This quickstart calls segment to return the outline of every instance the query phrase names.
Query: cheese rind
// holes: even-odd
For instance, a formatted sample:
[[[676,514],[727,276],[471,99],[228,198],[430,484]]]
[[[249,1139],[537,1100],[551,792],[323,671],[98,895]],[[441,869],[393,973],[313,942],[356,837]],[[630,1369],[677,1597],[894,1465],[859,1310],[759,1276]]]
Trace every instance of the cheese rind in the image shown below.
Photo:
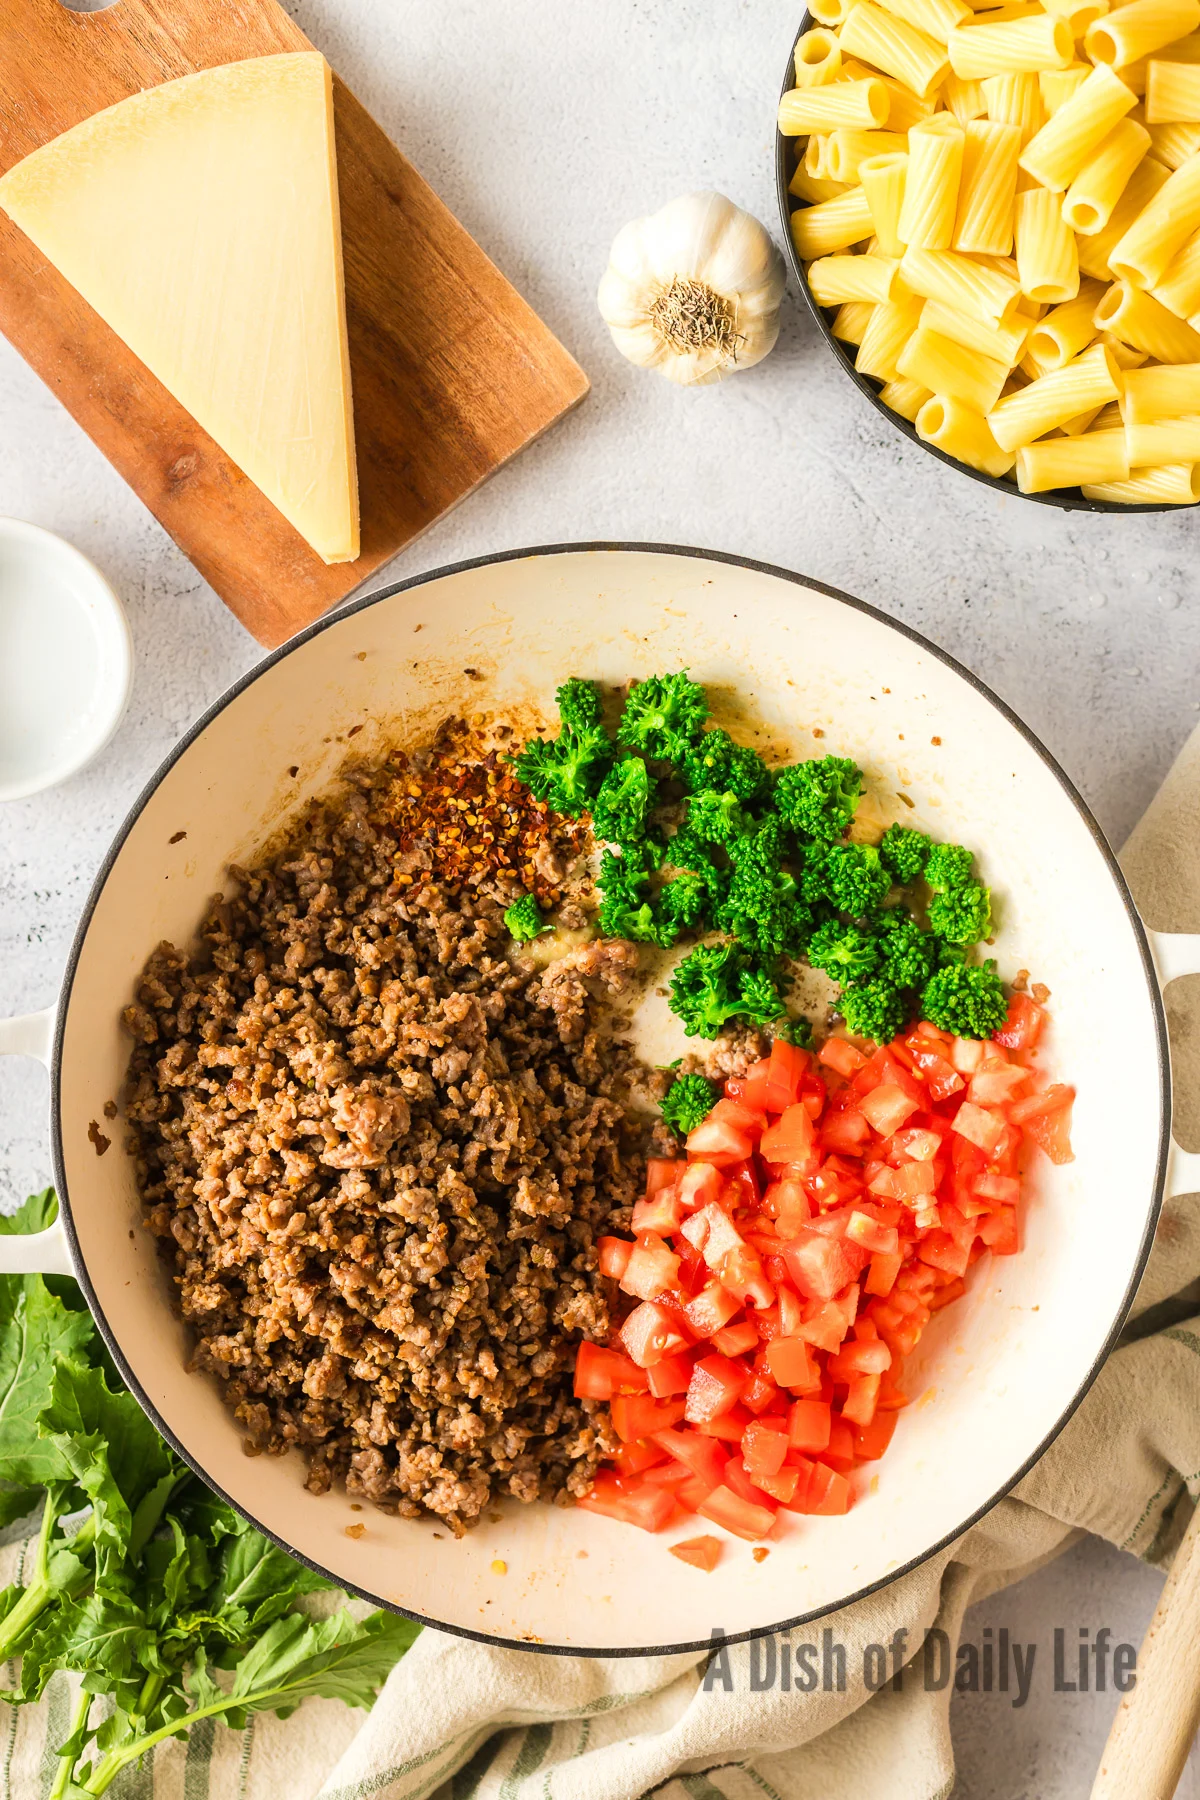
[[[265,57],[206,70],[140,92],[93,116],[26,157],[0,180],[0,206],[326,562],[352,561],[359,553],[359,519],[330,68],[316,51]]]

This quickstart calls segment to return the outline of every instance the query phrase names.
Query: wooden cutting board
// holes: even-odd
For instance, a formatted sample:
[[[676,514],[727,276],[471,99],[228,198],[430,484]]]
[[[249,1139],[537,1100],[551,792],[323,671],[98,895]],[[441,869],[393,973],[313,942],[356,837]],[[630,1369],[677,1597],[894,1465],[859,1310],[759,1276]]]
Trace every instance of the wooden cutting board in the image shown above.
[[[338,601],[584,397],[585,374],[335,75],[336,136],[362,522],[362,553],[355,563],[327,566],[4,214],[0,214],[0,328],[97,444],[244,625],[265,645],[276,645]],[[265,54],[313,48],[276,0],[120,0],[103,12],[73,12],[56,0],[0,0],[0,173],[60,132],[139,89],[212,66]]]

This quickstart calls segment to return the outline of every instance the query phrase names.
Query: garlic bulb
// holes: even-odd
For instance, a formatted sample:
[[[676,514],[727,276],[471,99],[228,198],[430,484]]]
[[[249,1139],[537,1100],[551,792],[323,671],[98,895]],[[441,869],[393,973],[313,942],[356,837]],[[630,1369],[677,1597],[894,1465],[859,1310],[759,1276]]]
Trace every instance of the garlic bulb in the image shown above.
[[[656,369],[672,381],[685,386],[712,383],[760,361],[775,346],[785,276],[782,258],[762,224],[720,194],[709,192],[682,196],[649,217],[632,222],[618,234],[598,293],[599,309],[620,352],[635,364]]]

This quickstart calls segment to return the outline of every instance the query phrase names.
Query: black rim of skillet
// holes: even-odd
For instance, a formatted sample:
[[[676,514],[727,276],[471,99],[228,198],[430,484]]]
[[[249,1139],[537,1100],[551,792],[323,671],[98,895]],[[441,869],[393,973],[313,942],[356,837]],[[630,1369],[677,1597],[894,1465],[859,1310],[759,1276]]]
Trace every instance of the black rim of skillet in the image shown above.
[[[398,594],[418,590],[442,578],[501,563],[568,554],[647,553],[726,564],[811,589],[890,628],[955,672],[1014,728],[1047,767],[1074,806],[1106,864],[1138,946],[1155,1023],[1161,1107],[1157,1161],[1152,1200],[1138,1253],[1117,1312],[1081,1385],[1052,1428],[1012,1476],[965,1520],[909,1561],[831,1604],[726,1636],[721,1642],[739,1643],[808,1624],[880,1590],[923,1564],[982,1518],[1034,1466],[1073,1415],[1117,1341],[1149,1255],[1163,1195],[1170,1140],[1170,1073],[1165,1012],[1146,933],[1112,849],[1082,796],[1036,735],[982,680],[916,630],[875,607],[826,584],[773,565],[718,551],[659,543],[598,541],[535,546],[482,556],[447,565],[370,592],[306,628],[247,672],[207,709],[166,756],[133,805],[104,857],[82,912],[66,964],[56,1015],[51,1065],[51,1150],[61,1216],[78,1282],[123,1379],[164,1438],[205,1484],[287,1553],[355,1596],[428,1627],[492,1646],[553,1655],[593,1657],[646,1657],[711,1650],[713,1639],[622,1648],[555,1645],[474,1630],[420,1614],[348,1581],[299,1551],[229,1496],[182,1442],[141,1387],[100,1304],[83,1259],[73,1221],[62,1147],[62,1065],[64,1030],[75,976],[95,908],[126,840],[164,778],[215,718],[283,658],[348,618]]]
[[[1154,503],[1129,503],[1090,500],[1077,488],[1022,494],[1014,481],[998,478],[974,469],[920,438],[913,424],[886,406],[880,397],[880,384],[856,370],[853,356],[844,343],[833,335],[832,326],[837,308],[822,309],[809,288],[802,263],[794,247],[790,226],[791,213],[810,204],[790,195],[792,149],[796,141],[776,130],[776,183],[782,229],[788,260],[806,307],[844,372],[888,422],[922,451],[937,458],[953,470],[1012,499],[1055,507],[1068,512],[1086,512],[1120,515],[1143,513],[1187,512],[1189,507]],[[790,57],[780,94],[795,87],[794,64]],[[817,23],[806,10],[795,41]]]

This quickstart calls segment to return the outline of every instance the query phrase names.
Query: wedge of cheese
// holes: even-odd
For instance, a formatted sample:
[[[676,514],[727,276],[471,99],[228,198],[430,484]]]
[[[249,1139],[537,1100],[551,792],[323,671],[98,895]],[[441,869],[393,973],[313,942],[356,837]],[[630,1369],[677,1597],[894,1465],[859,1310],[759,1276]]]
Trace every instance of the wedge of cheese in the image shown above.
[[[352,561],[359,553],[359,522],[330,69],[320,53],[304,51],[220,66],[145,90],[85,120],[22,160],[0,180],[0,206],[326,562]]]

